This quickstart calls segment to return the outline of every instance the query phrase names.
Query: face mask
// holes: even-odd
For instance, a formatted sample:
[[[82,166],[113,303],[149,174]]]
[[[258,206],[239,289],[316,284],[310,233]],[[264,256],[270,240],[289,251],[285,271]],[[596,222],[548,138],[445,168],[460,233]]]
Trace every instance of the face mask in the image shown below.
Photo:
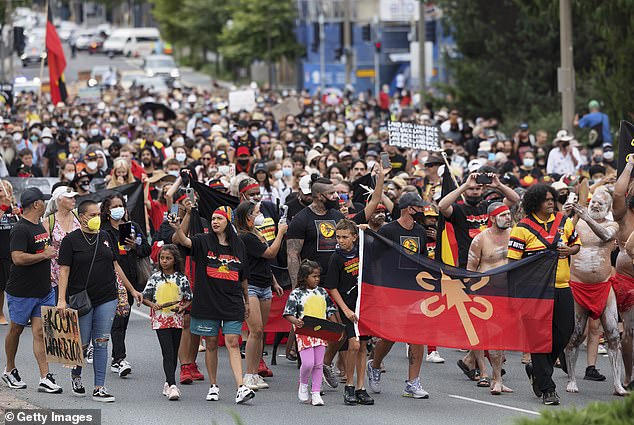
[[[90,230],[95,231],[99,230],[101,225],[100,216],[97,216],[92,218],[87,221],[87,226]]]
[[[227,165],[220,165],[218,168],[218,172],[223,175],[228,175],[230,171],[230,167]]]
[[[97,168],[98,164],[96,161],[90,161],[86,163],[87,168],[93,170],[95,170]]]
[[[80,142],[80,146],[81,150],[85,150],[87,148],[88,144],[87,142]]]
[[[166,173],[169,175],[177,177],[179,176],[179,171],[175,170],[170,170]]]
[[[52,141],[53,140],[49,138],[46,138],[42,139],[42,141],[45,145],[49,145]]]
[[[285,177],[290,177],[292,174],[292,168],[288,167],[286,167],[282,169],[283,175]]]
[[[612,161],[614,157],[614,153],[611,151],[606,151],[608,152],[604,152],[603,158],[607,161]]]
[[[411,215],[416,222],[423,222],[424,218],[425,218],[424,213],[425,212],[419,211],[418,211]]]
[[[74,123],[75,127],[81,127],[82,125],[82,121],[80,120],[75,120]]]
[[[237,159],[237,161],[240,165],[244,166],[248,165],[249,161],[249,159]]]
[[[558,197],[558,199],[559,203],[564,204],[566,203],[568,196],[567,192],[566,194],[560,194]]]
[[[343,145],[345,140],[345,139],[340,137],[336,137],[335,139],[335,143],[338,145]]]
[[[326,163],[327,167],[329,167],[334,164],[334,161],[327,161]]]
[[[274,179],[278,180],[282,179],[283,175],[283,171],[281,170],[277,170],[279,171],[275,171],[273,174]]]
[[[125,209],[122,207],[116,207],[110,209],[110,214],[111,218],[115,220],[119,220],[123,217],[125,213]]]
[[[259,215],[255,217],[254,222],[254,226],[257,227],[261,226],[264,224],[265,218],[263,214],[261,212]]]
[[[13,136],[14,141],[18,142],[22,140],[22,133],[14,133]]]
[[[182,137],[177,137],[175,141],[175,142],[184,143],[184,138]]]
[[[33,142],[37,142],[38,138],[38,136],[36,135],[32,135],[30,138],[31,141]]]
[[[280,160],[282,159],[284,154],[283,151],[277,150],[273,152],[273,156],[276,160]]]
[[[593,157],[593,161],[596,163],[601,163],[603,161],[603,157],[602,155],[598,155]]]
[[[324,198],[323,203],[324,203],[324,207],[328,210],[335,209],[339,208],[339,199],[334,199],[334,200],[326,198]]]
[[[98,136],[99,134],[99,129],[95,128],[94,128],[90,130],[90,135],[93,136]]]
[[[257,138],[259,136],[259,132],[257,131],[251,131],[250,133],[252,137]]]
[[[85,191],[89,191],[90,185],[89,183],[85,183],[80,185],[80,188]]]
[[[445,152],[447,156],[452,156],[454,154],[454,150],[452,149],[445,149]]]
[[[130,140],[126,137],[120,137],[119,139],[119,143],[123,145],[127,144],[129,141]]]
[[[533,166],[535,162],[534,158],[523,158],[523,165],[527,167],[533,167]]]
[[[175,155],[176,160],[182,163],[183,162],[184,162],[186,158],[186,154],[183,153],[179,153]]]
[[[64,177],[69,181],[72,181],[74,179],[75,175],[75,173],[73,172],[66,172],[68,173],[64,173]]]
[[[235,134],[240,138],[244,137],[246,135],[246,131],[236,131],[236,133]]]

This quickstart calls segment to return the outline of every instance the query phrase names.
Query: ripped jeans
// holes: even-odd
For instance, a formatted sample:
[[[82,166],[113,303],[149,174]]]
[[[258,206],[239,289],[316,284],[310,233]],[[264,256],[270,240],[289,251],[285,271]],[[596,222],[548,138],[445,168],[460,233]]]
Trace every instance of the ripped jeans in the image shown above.
[[[83,348],[85,349],[91,340],[94,348],[93,360],[94,382],[94,387],[99,387],[104,386],[105,382],[106,371],[108,366],[108,342],[110,339],[110,333],[117,305],[117,299],[93,307],[91,311],[83,316],[79,317],[79,324]],[[82,367],[74,367],[71,373],[74,376],[81,376]]]

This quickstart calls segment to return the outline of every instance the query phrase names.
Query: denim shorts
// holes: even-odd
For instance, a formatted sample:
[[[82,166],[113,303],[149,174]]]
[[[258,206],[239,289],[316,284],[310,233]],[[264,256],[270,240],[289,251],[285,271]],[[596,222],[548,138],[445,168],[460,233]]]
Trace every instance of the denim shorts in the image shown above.
[[[6,293],[9,316],[11,321],[19,325],[26,326],[29,320],[33,317],[41,317],[41,306],[55,306],[55,293],[52,289],[44,298],[39,298],[17,297]]]
[[[241,335],[243,321],[225,321],[209,319],[199,319],[191,316],[190,327],[190,332],[196,335],[208,337],[213,337],[218,336],[220,328],[222,328],[223,335]]]
[[[273,296],[271,287],[264,288],[252,285],[248,285],[248,296],[251,297],[255,297],[259,299],[260,300],[268,300],[272,299]]]

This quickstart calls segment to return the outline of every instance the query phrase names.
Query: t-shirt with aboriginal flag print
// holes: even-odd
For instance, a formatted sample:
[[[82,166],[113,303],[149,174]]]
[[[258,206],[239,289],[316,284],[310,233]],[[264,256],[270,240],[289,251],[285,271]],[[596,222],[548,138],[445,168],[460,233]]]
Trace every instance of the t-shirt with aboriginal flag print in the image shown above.
[[[243,321],[245,311],[243,293],[241,282],[249,277],[245,266],[234,254],[230,246],[217,244],[210,234],[199,234],[192,237],[191,257],[196,261],[195,286],[196,290],[192,305],[191,316],[200,319]]]
[[[170,275],[166,275],[161,272],[156,272],[149,278],[143,293],[144,298],[166,307],[156,311],[151,310],[150,315],[152,329],[183,328],[184,314],[174,311],[179,305],[192,299],[192,292],[187,278],[179,272]]]

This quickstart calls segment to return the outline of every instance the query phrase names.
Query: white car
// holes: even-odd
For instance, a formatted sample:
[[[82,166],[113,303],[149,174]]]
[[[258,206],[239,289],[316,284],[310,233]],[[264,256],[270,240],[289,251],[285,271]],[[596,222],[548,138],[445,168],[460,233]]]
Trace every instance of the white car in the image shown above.
[[[180,78],[180,72],[176,64],[171,56],[163,55],[150,55],[144,59],[142,67],[148,77],[158,76],[163,78],[167,81],[178,79]]]
[[[81,29],[73,32],[73,38],[69,39],[72,45],[73,41],[77,50],[88,50],[93,39],[98,33],[98,31],[91,29]]]

